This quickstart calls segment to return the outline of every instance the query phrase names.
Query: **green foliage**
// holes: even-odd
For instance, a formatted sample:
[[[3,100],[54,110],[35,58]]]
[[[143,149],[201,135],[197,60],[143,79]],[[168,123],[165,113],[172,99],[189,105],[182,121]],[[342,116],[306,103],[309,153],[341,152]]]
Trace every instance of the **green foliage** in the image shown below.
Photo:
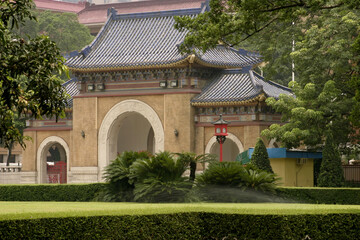
[[[99,183],[94,184],[48,184],[40,185],[42,184],[34,185],[0,185],[0,201],[81,201],[79,202],[93,201],[96,197],[103,189],[105,184]]]
[[[344,173],[341,162],[341,158],[337,146],[334,142],[331,133],[327,137],[323,151],[323,157],[321,165],[320,172],[317,185],[320,187],[340,187],[344,185]]]
[[[188,152],[184,152],[186,153],[176,153],[177,156],[178,154],[178,159],[176,160],[187,163],[190,165],[190,175],[189,177],[190,181],[194,181],[195,179],[195,175],[198,163],[203,163],[201,164],[213,162],[217,160],[217,156],[213,154],[205,154],[197,155],[194,153]]]
[[[197,183],[201,185],[224,185],[232,187],[236,187],[242,182],[243,176],[246,172],[245,168],[241,164],[237,162],[215,162],[209,164],[208,168],[204,171],[202,175],[198,176]]]
[[[266,79],[286,84],[290,81],[293,71],[297,85],[290,83],[297,98],[282,96],[278,101],[274,99],[268,100],[267,104],[283,115],[284,125],[274,125],[263,134],[269,138],[275,138],[289,148],[303,144],[313,147],[321,143],[325,132],[329,131],[337,137],[336,142],[344,145],[354,137],[359,138],[359,134],[354,134],[352,126],[360,126],[359,68],[360,64],[360,16],[359,1],[337,0],[294,1],[282,0],[269,1],[255,0],[246,1],[230,0],[224,1],[210,0],[210,10],[194,18],[188,17],[176,17],[176,28],[189,31],[182,47],[186,51],[196,48],[204,50],[214,47],[219,43],[231,46],[248,48],[259,51],[266,65],[262,67]]]
[[[275,183],[279,180],[276,176],[275,174],[271,174],[270,175],[268,171],[258,171],[251,169],[247,169],[247,174],[244,174],[243,178],[243,182],[239,185],[244,189],[249,189],[257,191],[266,192],[270,192],[274,193],[276,188],[276,184]]]
[[[353,130],[348,118],[344,117],[351,111],[352,104],[355,102],[350,98],[347,98],[336,85],[335,81],[329,80],[319,92],[315,83],[307,83],[303,89],[298,83],[291,83],[291,87],[296,97],[281,95],[278,101],[273,98],[267,98],[266,103],[276,111],[282,113],[282,121],[287,122],[285,125],[274,124],[269,127],[261,133],[269,139],[276,139],[282,143],[287,148],[294,148],[298,147],[302,144],[312,147],[322,143],[325,131],[337,136],[335,144],[346,143],[349,139],[350,134]]]
[[[150,155],[146,152],[138,152],[128,151],[122,153],[105,168],[104,177],[105,181],[109,183],[107,186],[107,192],[105,198],[109,201],[132,201],[133,197],[134,183],[130,183],[129,180],[130,170],[130,166],[138,159],[149,159]]]
[[[264,170],[268,172],[273,173],[272,166],[271,168],[269,157],[267,151],[267,150],[263,141],[261,138],[258,138],[258,139],[251,157],[251,163],[256,167],[262,170]]]
[[[289,201],[305,203],[324,204],[332,204],[355,205],[360,205],[360,188],[320,188],[316,187],[312,188],[296,187],[280,187],[276,189],[276,195]]]
[[[16,115],[21,117],[27,114],[36,119],[43,117],[41,116],[51,117],[55,116],[57,118],[64,115],[64,111],[66,104],[66,94],[61,85],[62,81],[56,74],[60,74],[67,71],[63,58],[54,42],[50,41],[48,37],[44,36],[40,36],[26,40],[20,37],[11,31],[16,27],[20,27],[26,19],[35,19],[31,12],[32,2],[28,0],[12,1],[6,0],[0,2],[0,68],[0,142],[6,148],[10,148],[12,144],[16,142],[25,147],[24,137],[16,125],[17,119]]]
[[[0,221],[0,228],[7,230],[0,232],[0,239],[15,239],[31,237],[36,238],[67,239],[82,239],[86,238],[97,239],[208,239],[324,239],[357,239],[360,233],[360,228],[356,227],[360,219],[359,214],[324,214],[312,215],[306,214],[302,215],[262,215],[226,214],[205,212],[193,213],[161,214],[134,216],[108,216],[86,217],[52,218],[25,220]]]
[[[190,192],[192,183],[182,176],[187,169],[188,163],[183,161],[180,159],[176,161],[171,153],[167,152],[161,152],[148,159],[139,159],[132,164],[130,168],[130,182],[134,183],[135,187],[134,192],[134,201],[153,202],[182,202],[186,200],[186,195]]]
[[[203,174],[197,177],[197,186],[199,190],[199,194],[206,200],[220,202],[259,202],[270,201],[269,194],[274,192],[277,180],[276,175],[259,169],[251,165],[244,167],[240,162],[215,162],[210,164]]]
[[[78,20],[77,15],[73,13],[58,13],[47,11],[43,11],[39,12],[34,13],[38,21],[26,21],[25,25],[21,27],[18,31],[21,36],[25,38],[28,36],[35,37],[36,35],[43,34],[49,36],[52,41],[54,41],[59,48],[62,53],[69,52],[81,49],[92,41],[94,37],[90,35],[90,30],[86,26],[79,23]]]

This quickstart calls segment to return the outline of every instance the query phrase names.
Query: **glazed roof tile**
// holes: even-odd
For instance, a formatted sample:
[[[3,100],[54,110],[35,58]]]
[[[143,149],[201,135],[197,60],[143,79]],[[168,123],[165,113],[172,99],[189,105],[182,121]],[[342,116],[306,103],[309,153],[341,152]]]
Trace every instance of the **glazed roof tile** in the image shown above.
[[[175,23],[174,16],[182,16],[187,15],[194,16],[200,13],[204,9],[200,8],[158,12],[131,14],[122,14],[118,15],[114,9],[110,10],[110,17],[100,32],[92,43],[81,51],[78,55],[71,58],[67,61],[67,65],[74,70],[80,70],[84,71],[89,70],[100,69],[104,70],[109,69],[121,69],[135,67],[150,67],[173,64],[186,59],[190,54],[180,54],[178,46],[184,39],[187,32],[180,32],[173,27]],[[246,51],[238,51],[234,49],[219,46],[204,53],[197,51],[195,61],[214,67],[224,68],[231,67],[241,67],[254,64],[261,61],[258,56],[248,56]]]
[[[266,97],[271,97],[278,98],[280,94],[292,94],[290,89],[270,81],[266,81],[258,74],[251,70],[247,72],[239,70],[223,70],[214,75],[207,86],[205,86],[201,94],[200,94],[191,100],[193,105],[206,105],[218,103],[229,104],[250,101],[255,99],[263,94]]]
[[[75,78],[73,78],[63,84],[62,86],[65,88],[66,92],[70,97],[67,101],[67,107],[71,108],[73,105],[73,97],[79,94],[80,93],[78,89],[77,88],[77,79]]]

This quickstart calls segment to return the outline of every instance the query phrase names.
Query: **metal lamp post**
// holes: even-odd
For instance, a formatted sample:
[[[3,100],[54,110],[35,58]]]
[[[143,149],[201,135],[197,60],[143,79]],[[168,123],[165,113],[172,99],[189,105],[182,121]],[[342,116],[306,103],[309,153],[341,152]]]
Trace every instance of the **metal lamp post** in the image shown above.
[[[220,162],[222,162],[223,158],[222,150],[222,146],[226,139],[227,133],[227,127],[229,123],[228,121],[223,120],[222,115],[223,114],[220,114],[220,118],[216,121],[212,123],[215,127],[215,132],[214,136],[216,136],[217,141],[220,145]]]

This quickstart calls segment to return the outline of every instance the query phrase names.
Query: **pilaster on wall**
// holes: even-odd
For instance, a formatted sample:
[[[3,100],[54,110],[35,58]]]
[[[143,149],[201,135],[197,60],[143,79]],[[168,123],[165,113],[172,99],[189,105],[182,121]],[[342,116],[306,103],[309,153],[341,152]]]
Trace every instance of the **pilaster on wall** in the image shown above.
[[[90,97],[88,98],[74,98],[73,117],[73,130],[72,134],[73,145],[72,152],[73,160],[71,164],[71,167],[97,166],[97,149],[98,145],[97,138],[98,138],[97,131],[97,97]]]
[[[261,127],[258,125],[252,125],[248,126],[244,126],[244,149],[247,150],[248,148],[255,147],[256,143],[258,137],[260,137],[261,131]]]
[[[195,152],[195,124],[194,120],[195,112],[194,108],[189,104],[192,97],[194,97],[194,94],[169,94],[164,96],[164,119],[165,145],[165,150],[172,152]],[[178,134],[176,137],[175,130],[176,130]]]

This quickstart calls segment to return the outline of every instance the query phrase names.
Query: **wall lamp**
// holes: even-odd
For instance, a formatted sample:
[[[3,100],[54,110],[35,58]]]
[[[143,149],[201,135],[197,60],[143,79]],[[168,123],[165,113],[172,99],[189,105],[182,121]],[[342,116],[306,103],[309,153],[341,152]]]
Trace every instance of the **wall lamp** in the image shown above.
[[[174,132],[175,136],[178,137],[179,133],[177,129],[175,129]]]

